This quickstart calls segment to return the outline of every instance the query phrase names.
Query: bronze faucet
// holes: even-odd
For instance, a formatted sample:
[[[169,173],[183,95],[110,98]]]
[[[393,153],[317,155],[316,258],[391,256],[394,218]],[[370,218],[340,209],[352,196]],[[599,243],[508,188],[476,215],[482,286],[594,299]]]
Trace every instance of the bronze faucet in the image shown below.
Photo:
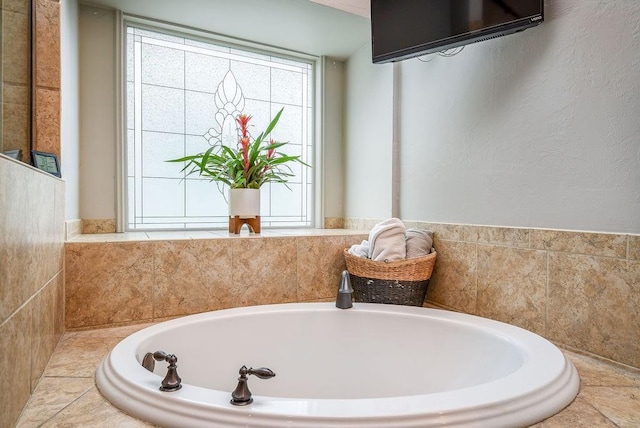
[[[254,375],[261,379],[268,379],[274,377],[275,373],[271,369],[265,368],[259,368],[255,369],[251,368],[247,369],[247,367],[243,365],[239,371],[240,376],[238,379],[238,384],[232,394],[231,404],[239,406],[247,405],[253,402],[252,394],[248,388],[247,383],[248,378],[247,375]]]
[[[161,384],[160,391],[171,392],[181,389],[181,379],[177,372],[177,357],[173,354],[168,354],[162,351],[157,351],[153,353],[149,352],[145,356],[142,363],[143,367],[152,372],[154,371],[155,365],[155,361],[165,361],[169,363],[167,373]]]

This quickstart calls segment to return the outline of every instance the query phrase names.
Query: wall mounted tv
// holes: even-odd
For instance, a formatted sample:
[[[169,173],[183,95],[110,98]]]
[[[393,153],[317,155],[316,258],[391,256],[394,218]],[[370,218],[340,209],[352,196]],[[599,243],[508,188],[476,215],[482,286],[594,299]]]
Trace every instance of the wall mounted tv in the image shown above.
[[[378,63],[397,61],[453,48],[483,40],[517,32],[539,24],[544,21],[544,0],[371,0],[371,15],[373,62]]]

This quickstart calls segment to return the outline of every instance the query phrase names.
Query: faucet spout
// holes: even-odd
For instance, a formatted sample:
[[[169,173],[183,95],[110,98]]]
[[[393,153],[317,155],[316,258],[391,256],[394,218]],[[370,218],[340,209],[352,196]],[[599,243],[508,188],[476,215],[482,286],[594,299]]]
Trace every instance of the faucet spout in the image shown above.
[[[347,309],[353,307],[352,299],[353,289],[351,285],[349,273],[346,269],[342,273],[342,275],[337,298],[336,303],[336,307],[343,309]]]

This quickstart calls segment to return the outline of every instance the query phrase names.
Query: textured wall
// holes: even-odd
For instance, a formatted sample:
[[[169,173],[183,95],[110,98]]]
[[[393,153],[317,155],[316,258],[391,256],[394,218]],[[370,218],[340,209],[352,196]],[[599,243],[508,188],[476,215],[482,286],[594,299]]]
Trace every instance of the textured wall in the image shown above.
[[[3,374],[3,389],[0,393],[0,426],[5,427],[13,426],[34,389],[63,331],[64,297],[63,247],[64,243],[64,182],[48,174],[0,156],[0,341],[2,348],[0,359],[0,370]]]
[[[345,146],[344,150],[345,164],[345,217],[376,218],[383,218],[391,216],[392,188],[392,170],[391,166],[393,130],[393,69],[391,65],[370,66],[371,58],[370,45],[367,44],[352,56],[346,64],[345,121]]]
[[[402,218],[446,222],[633,233],[640,232],[640,105],[640,3],[632,0],[595,2],[578,0],[546,1],[545,23],[525,32],[468,46],[458,55],[451,58],[434,57],[427,63],[415,59],[401,63],[399,88],[402,150]]]
[[[435,222],[634,233],[640,232],[640,111],[640,2],[611,0],[599,1],[566,0],[546,2],[544,24],[523,32],[466,46],[460,54],[449,58],[434,56],[397,63],[395,96],[389,92],[394,76],[385,75],[382,82],[372,82],[367,76],[384,72],[360,51],[348,61],[346,134],[347,153],[358,154],[347,158],[346,217],[383,218],[378,212],[390,209],[389,197],[383,187],[378,197],[362,197],[372,177],[391,168],[391,158],[373,159],[362,153],[373,150],[391,153],[392,137],[375,131],[397,119],[400,148],[400,191],[400,217]],[[351,112],[370,112],[377,101],[389,107],[366,119]],[[393,95],[398,99],[397,109],[391,110]],[[364,78],[366,88],[357,89]]]

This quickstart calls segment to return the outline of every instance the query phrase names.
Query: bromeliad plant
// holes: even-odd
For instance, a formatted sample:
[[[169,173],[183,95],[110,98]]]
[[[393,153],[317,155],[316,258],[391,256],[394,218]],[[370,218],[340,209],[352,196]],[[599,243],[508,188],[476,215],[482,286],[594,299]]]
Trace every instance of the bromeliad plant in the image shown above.
[[[297,156],[290,156],[276,150],[288,143],[282,142],[277,142],[272,139],[265,141],[277,124],[283,111],[282,108],[272,120],[264,132],[260,133],[252,142],[248,127],[252,116],[241,114],[236,118],[239,132],[239,136],[236,148],[221,143],[213,146],[203,153],[170,160],[169,162],[187,162],[182,171],[186,171],[187,175],[198,174],[218,183],[223,183],[234,189],[243,188],[258,189],[264,184],[270,182],[282,183],[286,185],[288,178],[294,176],[293,172],[287,163],[296,162],[309,166]]]

